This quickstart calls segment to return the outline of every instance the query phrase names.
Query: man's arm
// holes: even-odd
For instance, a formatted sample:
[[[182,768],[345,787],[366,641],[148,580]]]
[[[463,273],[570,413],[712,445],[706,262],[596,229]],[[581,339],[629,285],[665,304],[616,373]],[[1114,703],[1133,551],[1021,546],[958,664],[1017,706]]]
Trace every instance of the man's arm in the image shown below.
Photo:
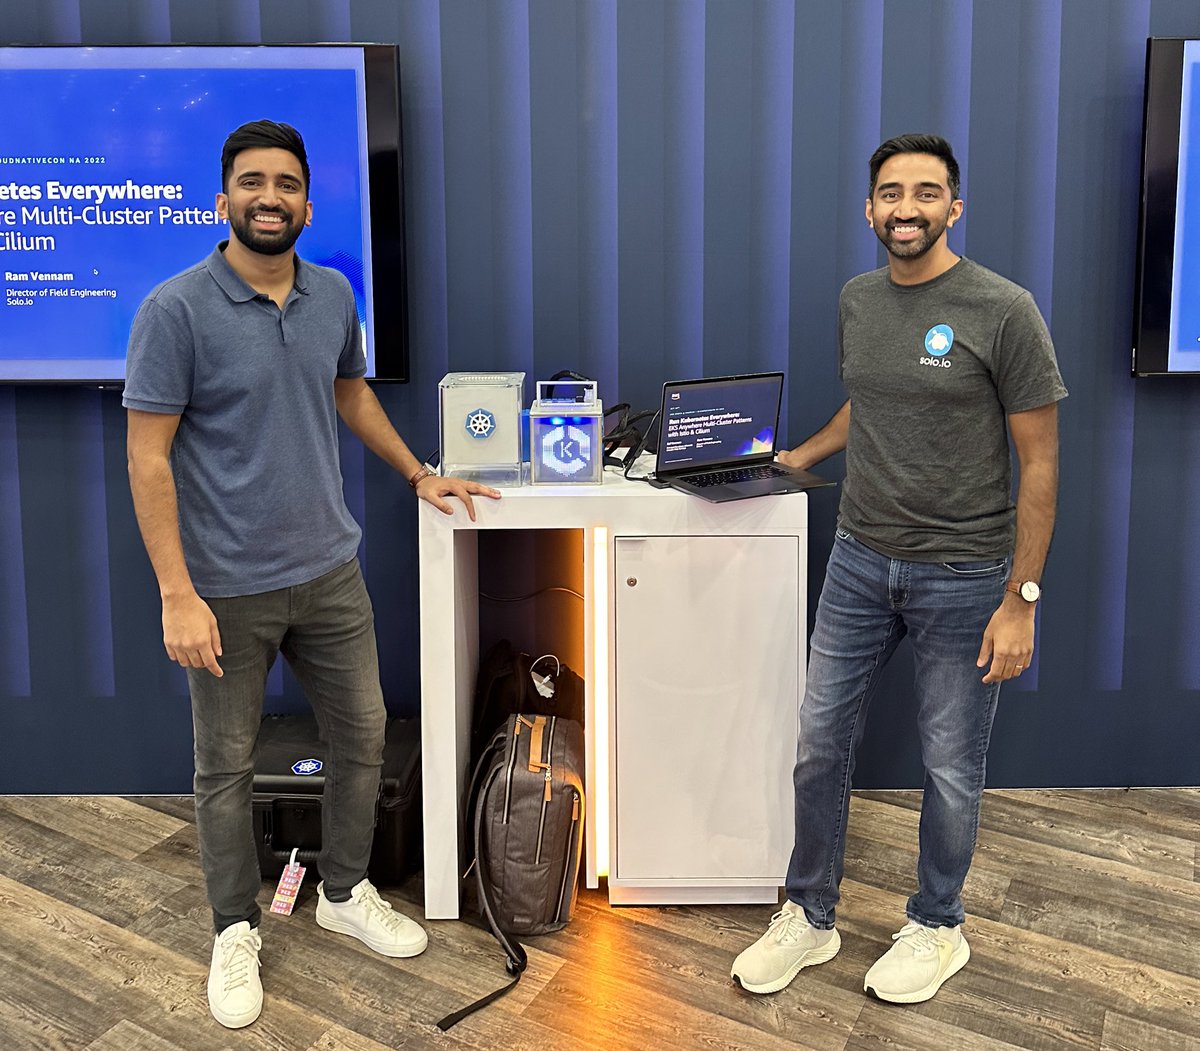
[[[170,449],[181,417],[129,409],[127,413],[127,461],[134,507],[142,537],[159,584],[162,603],[163,640],[168,656],[183,667],[206,668],[218,678],[224,674],[217,661],[222,652],[217,621],[207,604],[195,591],[185,562],[179,530],[176,490],[169,460]]]
[[[337,411],[350,430],[372,451],[408,480],[420,471],[422,465],[396,431],[375,395],[362,377],[350,379],[335,379],[334,390]],[[418,496],[447,514],[454,514],[453,506],[442,497],[457,496],[463,503],[471,520],[476,520],[471,494],[499,498],[501,494],[496,490],[472,481],[429,474],[418,482],[415,488]]]
[[[786,466],[806,470],[828,457],[845,449],[848,437],[850,414],[850,400],[847,400],[825,426],[794,449],[779,453],[777,459]]]
[[[1040,581],[1054,527],[1058,482],[1057,402],[1039,408],[1009,415],[1008,424],[1020,467],[1020,479],[1016,503],[1016,542],[1010,578],[1014,582]],[[990,668],[982,680],[986,683],[1000,682],[1016,676],[1029,666],[1033,652],[1036,603],[1028,603],[1018,595],[1006,591],[1003,601],[991,618],[985,630],[977,664],[981,668],[990,663]]]

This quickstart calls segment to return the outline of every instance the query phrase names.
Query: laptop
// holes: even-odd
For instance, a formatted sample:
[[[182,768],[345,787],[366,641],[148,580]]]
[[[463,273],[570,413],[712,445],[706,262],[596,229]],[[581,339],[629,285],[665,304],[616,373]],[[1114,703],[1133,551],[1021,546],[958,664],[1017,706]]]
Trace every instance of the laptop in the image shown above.
[[[655,482],[660,487],[669,486],[716,503],[760,496],[789,493],[834,484],[810,472],[787,467],[774,461],[784,377],[782,371],[707,379],[667,382],[663,388]]]

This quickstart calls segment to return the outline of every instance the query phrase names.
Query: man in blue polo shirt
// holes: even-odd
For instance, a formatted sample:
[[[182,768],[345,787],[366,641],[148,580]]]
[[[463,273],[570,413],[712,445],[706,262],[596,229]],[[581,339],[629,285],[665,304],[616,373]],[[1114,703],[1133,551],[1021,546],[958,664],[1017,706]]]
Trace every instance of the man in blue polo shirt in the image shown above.
[[[338,451],[337,418],[409,481],[418,495],[449,515],[455,495],[474,519],[472,495],[500,496],[494,489],[429,473],[396,432],[364,378],[366,366],[352,291],[341,273],[300,260],[294,243],[312,219],[307,155],[298,131],[266,119],[238,127],[224,143],[217,213],[229,222],[230,236],[207,259],[155,288],[138,310],[130,340],[124,402],[128,412],[128,460],[135,512],[161,591],[164,648],[188,672],[195,741],[195,802],[200,851],[216,933],[208,985],[209,1009],[230,1029],[249,1025],[262,1011],[258,892],[262,886],[252,831],[253,758],[267,673],[281,652],[306,690],[328,748],[323,804],[317,920],[322,927],[354,936],[385,956],[402,957],[422,953],[428,940],[419,925],[391,909],[366,878],[382,759],[385,720],[371,607],[356,557],[361,532],[344,503]]]

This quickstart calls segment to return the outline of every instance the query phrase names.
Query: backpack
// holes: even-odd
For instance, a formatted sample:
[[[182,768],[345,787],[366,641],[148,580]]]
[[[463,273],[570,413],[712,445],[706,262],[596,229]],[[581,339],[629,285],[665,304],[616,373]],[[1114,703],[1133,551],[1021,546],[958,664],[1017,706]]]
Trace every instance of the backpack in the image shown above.
[[[480,661],[474,700],[470,760],[473,770],[497,731],[511,715],[519,713],[561,716],[582,723],[584,718],[584,684],[582,678],[550,653],[533,660],[528,653],[516,651],[508,639],[501,639],[484,654]]]
[[[563,929],[575,908],[583,839],[584,794],[583,790],[584,734],[581,722],[560,716],[513,714],[493,736],[475,768],[469,795],[468,817],[472,818],[476,881],[483,918],[506,953],[506,970],[514,978],[509,984],[436,1023],[443,1031],[513,989],[527,965],[527,955],[516,936],[541,934]]]

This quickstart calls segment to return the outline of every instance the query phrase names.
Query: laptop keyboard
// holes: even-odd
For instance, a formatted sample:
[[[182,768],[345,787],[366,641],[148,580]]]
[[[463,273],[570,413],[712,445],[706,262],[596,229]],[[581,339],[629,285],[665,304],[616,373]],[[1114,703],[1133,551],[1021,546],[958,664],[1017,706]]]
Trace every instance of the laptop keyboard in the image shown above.
[[[768,463],[751,467],[729,469],[689,478],[691,484],[701,487],[786,476],[790,473],[780,468],[776,465]]]

